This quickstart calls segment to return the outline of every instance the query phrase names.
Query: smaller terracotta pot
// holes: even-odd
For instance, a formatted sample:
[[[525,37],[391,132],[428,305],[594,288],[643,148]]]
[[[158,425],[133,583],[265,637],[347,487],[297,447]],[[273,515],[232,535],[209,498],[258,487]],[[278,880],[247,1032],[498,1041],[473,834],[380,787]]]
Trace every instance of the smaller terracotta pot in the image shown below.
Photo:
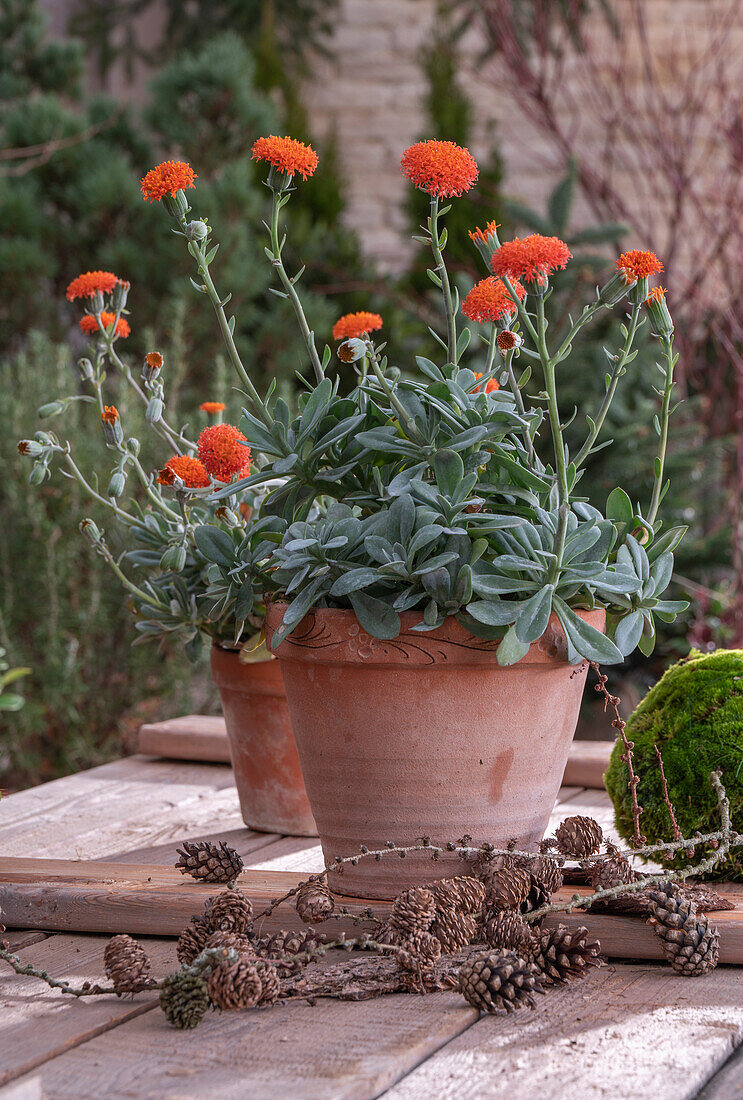
[[[212,677],[220,692],[234,774],[244,821],[250,829],[302,836],[316,836],[317,829],[306,793],[293,733],[279,660],[273,659],[242,664],[236,651],[226,650],[214,645],[211,651]]]

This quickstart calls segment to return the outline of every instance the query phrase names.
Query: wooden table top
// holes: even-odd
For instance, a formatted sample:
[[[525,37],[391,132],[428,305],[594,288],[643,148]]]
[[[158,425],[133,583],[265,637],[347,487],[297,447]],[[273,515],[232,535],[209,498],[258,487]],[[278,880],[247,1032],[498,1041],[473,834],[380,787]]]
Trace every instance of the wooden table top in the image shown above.
[[[702,979],[685,979],[660,964],[612,964],[539,1000],[537,1009],[505,1018],[480,1016],[454,992],[421,996],[397,995],[359,1003],[324,1001],[237,1013],[210,1013],[195,1032],[170,1029],[150,993],[131,1000],[69,998],[0,965],[0,1098],[7,1100],[105,1098],[239,1098],[243,1100],[370,1100],[381,1095],[390,1100],[513,1100],[513,1096],[582,1100],[624,1096],[662,1100],[732,1100],[743,1095],[743,1058],[734,1052],[743,1041],[743,968],[724,966]],[[225,839],[240,851],[247,867],[312,872],[322,867],[318,841],[252,832],[244,827],[228,765],[169,761],[139,755],[21,792],[0,801],[0,855],[172,864],[176,845],[185,839]],[[102,977],[105,935],[9,932],[12,947],[25,960],[75,984]],[[554,815],[555,822],[572,813],[591,814],[611,833],[613,817],[606,792],[563,786]],[[176,967],[175,940],[148,938],[145,945],[158,978]]]

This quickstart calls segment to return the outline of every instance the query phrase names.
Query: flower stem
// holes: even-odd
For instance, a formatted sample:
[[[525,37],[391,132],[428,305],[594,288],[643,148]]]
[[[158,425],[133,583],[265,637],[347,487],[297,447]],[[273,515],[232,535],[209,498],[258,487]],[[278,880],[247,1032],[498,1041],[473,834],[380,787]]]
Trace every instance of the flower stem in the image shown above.
[[[560,420],[558,401],[556,387],[556,359],[549,356],[546,337],[546,322],[543,296],[538,296],[537,301],[537,315],[536,342],[543,368],[548,405],[548,412],[553,442],[558,493],[558,523],[554,545],[555,561],[551,567],[549,579],[551,583],[555,581],[560,569],[567,532],[567,523],[569,511],[569,494],[565,448]]]
[[[279,240],[279,215],[284,194],[288,198],[287,192],[281,191],[272,191],[272,209],[270,230],[271,248],[272,252],[271,263],[276,269],[285,292],[292,304],[308,351],[317,382],[322,382],[324,374],[314,341],[314,335],[310,329],[298,294],[294,285],[295,280],[289,276],[283,264],[282,255],[284,242]]]
[[[633,307],[625,343],[616,360],[605,395],[593,425],[584,443],[574,459],[576,467],[580,467],[588,456],[599,434],[616,391],[618,382],[632,348],[640,314],[641,305],[637,304]]]
[[[662,336],[662,341],[665,359],[665,384],[663,394],[660,421],[660,430],[658,450],[655,462],[655,478],[653,492],[647,520],[650,525],[654,524],[663,493],[663,482],[665,459],[668,440],[668,430],[670,415],[670,403],[674,382],[673,375],[675,364],[672,340],[671,336]]]
[[[457,361],[457,337],[456,322],[451,287],[443,255],[441,244],[441,236],[438,229],[439,201],[437,196],[431,196],[429,227],[432,251],[436,264],[435,272],[440,280],[444,303],[447,333],[447,349],[448,361],[454,365]]]

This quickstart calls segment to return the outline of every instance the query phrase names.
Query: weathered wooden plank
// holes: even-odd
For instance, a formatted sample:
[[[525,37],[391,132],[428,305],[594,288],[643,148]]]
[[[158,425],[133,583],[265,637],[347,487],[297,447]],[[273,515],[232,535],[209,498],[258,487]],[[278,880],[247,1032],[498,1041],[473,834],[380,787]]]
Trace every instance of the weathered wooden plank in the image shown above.
[[[231,769],[223,765],[177,763],[134,756],[9,796],[0,802],[0,849],[5,855],[92,859],[115,855],[139,847],[179,841],[185,837],[222,830],[239,829],[243,824]]]
[[[106,857],[106,862],[145,864],[173,866],[178,858],[177,851],[184,841],[208,841],[214,843],[224,841],[235,849],[242,857],[246,866],[251,866],[254,859],[258,859],[278,841],[290,838],[283,838],[278,834],[254,832],[244,826],[237,829],[216,829],[194,833],[184,833],[169,841],[156,845],[141,847]],[[214,814],[215,819],[220,815]]]
[[[659,966],[623,965],[604,969],[582,981],[539,998],[536,1012],[521,1011],[506,1019],[485,1017],[423,1064],[387,1093],[385,1100],[459,1100],[464,1095],[482,1100],[513,1100],[513,1096],[538,1096],[546,1100],[605,1100],[614,1096],[651,1097],[655,1100],[690,1100],[743,1037],[743,976],[738,970],[718,969],[704,979],[687,979]]]
[[[224,718],[198,715],[189,715],[141,726],[138,735],[138,749],[140,753],[157,755],[174,759],[219,762],[230,762],[230,754]]]
[[[714,1075],[697,1095],[696,1100],[741,1100],[743,1096],[743,1047],[739,1046],[729,1059]]]
[[[11,951],[17,952],[23,948],[43,941],[48,938],[48,933],[41,931],[27,931],[8,931],[2,934],[1,938],[7,942]]]
[[[196,715],[188,715],[155,723],[145,724],[139,729],[138,748],[139,753],[156,755],[173,759],[230,763],[230,753],[224,719],[220,717]],[[575,741],[571,746],[570,753],[563,780],[564,784],[603,789],[603,774],[606,769],[613,743],[605,741]]]
[[[192,1100],[245,1100],[280,1100],[291,1095],[305,1100],[372,1100],[474,1022],[476,1014],[456,993],[425,996],[398,995],[354,1004],[322,1001],[313,1007],[296,1004],[240,1013],[208,1014],[196,1033],[173,1031],[159,1012],[148,1013],[39,1066],[33,1073],[40,1078],[46,1095],[58,1100],[79,1100],[80,1096],[188,1098]]]
[[[116,863],[46,860],[0,859],[0,905],[13,927],[42,927],[59,931],[128,932],[133,934],[178,935],[191,916],[202,911],[205,900],[219,889],[184,879],[175,868]],[[600,940],[604,953],[611,957],[661,959],[659,939],[641,919],[604,914],[585,914],[579,911],[567,916],[563,914],[548,917],[548,922],[563,922],[571,926],[587,923]],[[256,868],[247,870],[238,881],[257,909],[261,909],[273,898],[284,894],[304,878],[307,872]],[[712,920],[721,928],[720,958],[723,963],[743,964],[743,887],[728,892],[728,897],[737,905],[735,910],[715,912]],[[292,906],[282,906],[265,921],[265,929],[302,927]],[[371,904],[376,911],[386,913],[390,903],[370,902],[364,899],[342,899],[352,913],[357,913]],[[584,895],[590,892],[587,887],[565,887],[554,896],[567,901],[575,892]],[[352,925],[334,921],[333,930],[352,929]]]
[[[151,1009],[156,1003],[156,993],[139,994],[135,1000],[110,997],[92,997],[83,1001],[50,989],[40,980],[16,974],[0,961],[0,1010],[2,1014],[2,1042],[0,1046],[0,1084],[33,1070],[47,1060]],[[49,972],[54,977],[63,978],[76,985],[103,978],[103,952],[107,939],[103,937],[55,936],[17,952],[23,960]],[[173,941],[148,941],[146,948],[153,965],[153,976],[161,977],[177,965]],[[93,1089],[79,1095],[105,1095]]]

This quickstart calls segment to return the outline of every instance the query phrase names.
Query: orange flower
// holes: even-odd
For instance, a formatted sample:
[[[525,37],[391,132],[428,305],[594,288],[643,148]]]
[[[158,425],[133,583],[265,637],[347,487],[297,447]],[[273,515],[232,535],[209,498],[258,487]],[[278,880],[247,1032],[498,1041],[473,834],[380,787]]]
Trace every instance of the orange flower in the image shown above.
[[[502,280],[491,276],[480,281],[473,286],[462,304],[462,311],[467,318],[477,323],[496,322],[502,321],[516,313],[517,308]],[[526,293],[522,285],[517,281],[513,284],[515,293],[520,300],[524,299]]]
[[[251,449],[244,445],[246,438],[235,426],[228,424],[216,424],[203,429],[198,440],[198,456],[204,465],[208,473],[221,482],[229,482],[235,474],[244,476],[249,473],[251,465]]]
[[[165,466],[160,472],[157,479],[158,483],[164,485],[173,485],[175,475],[189,488],[206,488],[211,484],[207,470],[199,459],[189,456],[176,455],[169,459]]]
[[[182,161],[166,161],[149,170],[141,182],[141,189],[145,200],[154,201],[160,201],[167,195],[175,196],[178,191],[195,186],[194,180],[198,178],[189,164]]]
[[[473,242],[481,242],[487,244],[490,236],[495,234],[500,225],[490,220],[486,225],[485,231],[478,227],[468,233],[470,238]]]
[[[485,385],[485,392],[487,393],[497,391],[500,389],[500,385],[495,378],[490,378]],[[475,372],[475,378],[479,379],[483,377],[483,372]],[[480,390],[480,386],[474,389]]]
[[[478,178],[478,166],[470,151],[449,141],[429,140],[416,143],[406,149],[401,160],[402,173],[417,187],[434,197],[449,197],[461,195],[472,187]]]
[[[666,292],[666,288],[659,286],[654,286],[649,292],[646,299],[648,302],[652,301],[659,302],[665,300]]]
[[[653,251],[643,251],[635,249],[622,254],[616,261],[616,268],[624,272],[628,282],[645,278],[663,271],[663,266]]]
[[[340,317],[333,327],[332,335],[335,340],[345,340],[353,338],[359,338],[368,333],[381,329],[383,322],[381,316],[375,313],[361,311],[353,313],[349,313]]]
[[[224,403],[211,401],[205,401],[200,406],[200,410],[205,412],[210,415],[214,415],[225,410],[226,406]]]
[[[257,138],[252,147],[252,160],[264,161],[281,171],[289,175],[300,174],[304,180],[313,174],[318,164],[318,157],[315,151],[310,146],[288,136],[283,137],[271,136]]]
[[[91,314],[85,314],[80,321],[80,328],[84,333],[92,335],[98,334],[100,330],[95,316]],[[129,323],[125,319],[120,317],[116,325],[115,336],[125,338],[129,336],[131,331]],[[115,314],[104,310],[101,315],[101,321],[106,330],[112,325],[115,319]]]
[[[66,295],[69,302],[81,297],[90,297],[99,291],[105,294],[111,293],[118,282],[123,282],[114,273],[103,271],[92,271],[80,275],[71,281],[67,288]]]
[[[511,279],[518,278],[544,286],[549,275],[557,269],[565,268],[567,261],[573,256],[567,245],[557,237],[546,237],[539,234],[532,234],[523,238],[505,242],[494,252],[491,261],[491,268],[495,275],[507,276]]]
[[[113,406],[108,406],[106,405],[102,414],[101,413],[101,418],[105,423],[114,424],[119,418],[118,410]]]
[[[160,370],[162,368],[164,360],[162,354],[158,352],[150,352],[145,355],[145,361],[147,365],[151,370],[156,371]]]

